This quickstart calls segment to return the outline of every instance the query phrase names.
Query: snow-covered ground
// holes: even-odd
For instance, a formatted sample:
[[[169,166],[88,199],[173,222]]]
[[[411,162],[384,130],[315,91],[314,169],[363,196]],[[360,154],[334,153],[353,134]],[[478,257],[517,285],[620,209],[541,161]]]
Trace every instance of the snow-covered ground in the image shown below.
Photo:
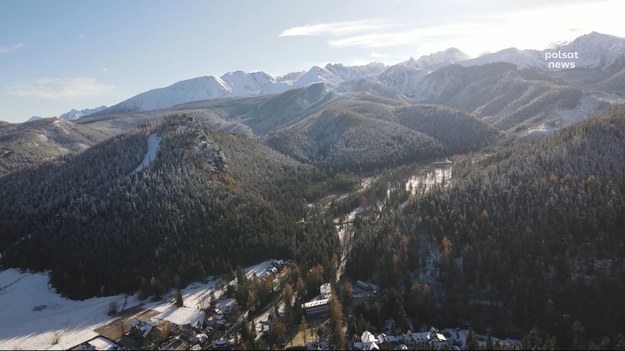
[[[203,309],[208,308],[212,299],[218,299],[223,295],[224,291],[219,284],[222,280],[215,278],[205,283],[192,283],[181,291],[183,298],[184,307],[177,308],[173,302],[175,299],[175,292],[172,291],[166,298],[169,302],[155,302],[146,304],[142,307],[146,309],[150,309],[161,312],[150,319],[156,323],[165,320],[180,325],[190,324],[193,325],[204,320],[205,314]]]
[[[275,260],[271,259],[262,262],[253,266],[245,268],[245,272],[248,279],[252,278],[255,273],[257,277],[260,277],[262,273],[266,272],[272,265],[273,261]]]
[[[41,273],[23,273],[14,269],[10,269],[0,272],[0,349],[67,349],[98,335],[92,330],[112,320],[107,314],[109,306],[112,301],[117,301],[118,306],[123,306],[124,296],[119,295],[110,297],[94,298],[81,301],[73,301],[62,297],[48,287],[48,275]]]
[[[550,127],[548,126],[544,123],[543,123],[539,125],[528,129],[519,133],[518,134],[519,137],[526,137],[533,134],[537,133],[544,134],[548,134],[559,129],[560,128]]]
[[[192,324],[204,318],[203,309],[209,306],[211,299],[221,299],[228,285],[220,278],[211,277],[205,282],[192,283],[181,291],[185,305],[180,308],[174,306],[175,291],[171,291],[165,297],[163,301],[151,302],[140,301],[137,295],[129,297],[121,295],[93,298],[81,301],[70,300],[59,295],[49,286],[47,273],[27,273],[12,269],[0,271],[0,349],[68,349],[97,336],[94,330],[111,322],[117,318],[107,315],[111,302],[115,301],[120,308],[125,305],[126,309],[140,305],[144,310],[153,310],[159,312],[150,319],[154,323],[165,320],[181,325]],[[274,260],[268,260],[245,269],[249,278],[255,273],[259,275],[270,267]]]
[[[144,156],[142,163],[135,168],[132,173],[136,173],[141,171],[146,168],[156,159],[156,155],[159,149],[160,145],[160,137],[156,134],[151,134],[147,140],[147,150]]]
[[[410,191],[411,195],[415,195],[417,190],[421,188],[421,187],[425,187],[425,191],[427,191],[433,186],[438,184],[442,184],[448,180],[452,178],[452,167],[449,167],[440,169],[438,168],[432,171],[427,173],[424,175],[416,175],[408,179],[405,185],[406,191]]]

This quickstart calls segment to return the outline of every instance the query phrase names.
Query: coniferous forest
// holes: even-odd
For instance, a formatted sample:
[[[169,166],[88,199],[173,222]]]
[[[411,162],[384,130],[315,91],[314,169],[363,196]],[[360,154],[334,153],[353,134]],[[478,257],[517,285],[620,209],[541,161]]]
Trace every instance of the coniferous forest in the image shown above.
[[[72,298],[84,298],[97,295],[144,290],[146,294],[159,294],[165,289],[203,278],[208,274],[232,272],[234,267],[274,257],[280,258],[299,257],[303,264],[327,261],[337,246],[333,227],[321,224],[303,226],[297,223],[304,215],[303,206],[308,185],[324,176],[311,168],[288,159],[244,137],[211,131],[192,120],[177,115],[156,126],[144,125],[135,132],[112,138],[58,165],[52,164],[11,174],[2,178],[1,195],[3,199],[0,220],[3,247],[7,248],[2,258],[3,266],[39,270],[51,270],[51,284]],[[132,172],[145,153],[147,137],[155,133],[162,137],[156,163],[140,172]],[[197,148],[204,141],[208,147]]]
[[[479,159],[464,156],[455,158],[453,187],[435,187],[418,199],[411,200],[401,211],[373,213],[356,225],[354,240],[348,267],[350,274],[359,279],[376,279],[389,291],[400,292],[404,299],[403,312],[424,322],[450,322],[477,325],[500,334],[513,332],[515,328],[525,331],[535,327],[556,339],[558,347],[573,348],[573,325],[583,325],[587,336],[622,339],[625,311],[622,297],[625,290],[625,178],[625,109],[621,106],[542,140],[509,146]],[[438,279],[433,283],[418,272],[426,271],[429,257],[434,257]],[[376,254],[377,260],[368,259]]]
[[[188,1],[184,2],[54,1],[0,0],[0,349],[305,350],[625,350],[625,27],[622,20],[625,2],[616,0],[542,1],[443,1],[281,2]]]
[[[310,299],[323,281],[331,281],[337,271],[338,257],[345,253],[345,279],[364,280],[379,284],[381,290],[373,304],[349,304],[348,315],[381,326],[384,319],[409,320],[424,324],[475,326],[490,333],[524,337],[525,347],[578,347],[591,345],[582,340],[604,341],[605,345],[620,346],[625,313],[625,239],[623,235],[625,207],[625,106],[617,107],[553,134],[538,138],[516,139],[492,129],[457,111],[426,106],[392,109],[386,122],[371,116],[384,115],[384,108],[351,113],[334,109],[316,114],[303,124],[257,137],[213,129],[192,116],[180,114],[150,121],[107,138],[84,151],[49,160],[42,159],[0,176],[0,242],[2,267],[49,272],[51,285],[65,296],[76,299],[125,293],[159,297],[171,288],[179,288],[212,274],[231,274],[237,268],[271,258],[294,259],[308,285],[300,292]],[[418,169],[442,157],[453,161],[453,179],[445,184],[407,189],[403,184]],[[355,208],[365,209],[353,220],[353,235],[346,253],[334,225]],[[153,160],[146,163],[151,139],[159,141]],[[388,123],[405,125],[399,134]],[[450,126],[464,123],[463,134]],[[378,128],[384,137],[366,132]],[[339,287],[339,295],[351,290]]]

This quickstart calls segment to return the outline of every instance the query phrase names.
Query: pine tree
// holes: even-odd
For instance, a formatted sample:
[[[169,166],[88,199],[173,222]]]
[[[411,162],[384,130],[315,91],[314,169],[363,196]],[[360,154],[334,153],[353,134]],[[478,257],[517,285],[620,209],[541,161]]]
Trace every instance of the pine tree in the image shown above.
[[[307,343],[307,332],[308,326],[306,320],[304,316],[302,316],[299,328],[299,332],[302,333],[305,346]]]
[[[284,288],[284,292],[285,312],[285,320],[287,324],[292,324],[290,323],[295,322],[293,319],[294,314],[293,307],[293,294],[294,296],[293,287],[289,284],[287,283]]]
[[[283,345],[286,340],[287,336],[287,329],[285,324],[276,317],[272,317],[272,322],[270,334],[271,340],[277,345]]]
[[[474,330],[470,327],[469,327],[466,344],[466,349],[473,350],[478,350],[479,348],[479,343],[475,334]]]
[[[332,292],[329,303],[329,314],[331,333],[331,342],[336,348],[340,349],[344,349],[345,345],[345,332],[343,326],[343,309],[341,304],[334,292]]]
[[[184,305],[183,296],[182,298],[181,290],[178,288],[176,292],[176,298],[175,305],[178,307],[183,307]]]
[[[486,341],[486,350],[494,350],[494,344],[491,336],[489,334]]]

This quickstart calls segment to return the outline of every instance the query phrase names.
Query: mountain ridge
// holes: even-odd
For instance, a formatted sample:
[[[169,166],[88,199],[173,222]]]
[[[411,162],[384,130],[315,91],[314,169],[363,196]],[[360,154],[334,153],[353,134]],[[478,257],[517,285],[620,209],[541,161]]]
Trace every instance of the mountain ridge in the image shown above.
[[[502,62],[514,65],[520,70],[533,70],[546,73],[539,79],[547,79],[551,76],[562,79],[569,84],[577,84],[575,75],[603,75],[604,84],[582,85],[582,89],[597,89],[614,93],[618,93],[622,85],[617,78],[610,80],[612,73],[625,57],[625,39],[614,36],[593,32],[579,37],[572,41],[555,43],[542,50],[524,50],[509,48],[475,58],[470,58],[455,47],[388,66],[378,63],[356,66],[348,66],[338,63],[329,63],[324,66],[314,66],[306,71],[289,73],[277,78],[261,71],[249,73],[241,71],[225,73],[219,77],[211,76],[198,77],[177,82],[169,86],[150,90],[137,95],[104,110],[96,112],[93,115],[106,115],[164,109],[187,103],[206,100],[239,98],[280,94],[290,90],[303,88],[320,82],[347,93],[352,92],[352,87],[362,90],[366,85],[387,96],[399,94],[422,101],[425,87],[428,83],[423,81],[432,74],[453,65],[472,67]],[[563,51],[578,51],[574,70],[556,70],[548,68],[551,61],[545,59],[546,52]]]

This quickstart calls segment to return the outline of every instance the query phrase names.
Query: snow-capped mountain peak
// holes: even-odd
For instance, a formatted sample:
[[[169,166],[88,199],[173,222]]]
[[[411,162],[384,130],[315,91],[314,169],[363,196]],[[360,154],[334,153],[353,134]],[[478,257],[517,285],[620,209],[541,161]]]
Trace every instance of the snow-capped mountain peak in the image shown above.
[[[385,70],[386,66],[381,63],[373,62],[366,65],[356,66],[347,66],[339,63],[335,64],[327,64],[325,67],[326,70],[332,73],[337,77],[343,81],[346,81],[361,78],[370,78],[376,76]]]
[[[545,50],[545,52],[551,51],[556,52],[577,53],[575,61],[576,67],[597,68],[603,70],[607,70],[617,59],[625,54],[625,38],[620,38],[615,36],[603,34],[596,32],[583,35],[568,43]]]
[[[513,64],[519,69],[527,69],[550,70],[546,56],[549,52],[577,52],[574,68],[596,68],[606,70],[625,54],[625,39],[593,32],[566,43],[560,42],[553,43],[545,50],[523,50],[512,48],[482,55],[472,59],[460,50],[453,48],[408,60],[390,67],[380,63],[372,63],[360,66],[349,66],[338,63],[314,66],[306,71],[289,73],[279,77],[274,77],[261,71],[249,73],[241,71],[226,73],[220,77],[206,76],[181,81],[164,88],[154,89],[135,96],[106,110],[104,113],[143,111],[158,109],[195,101],[211,99],[247,97],[262,95],[279,94],[291,89],[302,88],[318,83],[334,86],[358,80],[369,80],[359,86],[372,86],[379,84],[398,93],[414,97],[419,84],[430,73],[452,64],[459,64],[463,66],[475,66],[489,63],[504,62]],[[347,89],[351,84],[344,84],[343,89]]]
[[[103,105],[92,109],[87,108],[82,110],[72,109],[71,111],[61,114],[60,119],[69,120],[75,120],[84,116],[85,116],[105,110],[108,107]]]
[[[317,83],[337,84],[340,82],[340,78],[328,69],[317,66],[314,66],[304,74],[296,79],[293,85],[294,88],[299,88],[308,86],[312,84]]]
[[[468,55],[456,48],[451,47],[445,50],[441,51],[431,54],[422,56],[417,60],[415,62],[417,66],[422,68],[445,65],[452,64],[457,62],[466,60],[470,58]]]
[[[552,50],[556,49],[561,46],[563,46],[571,42],[569,41],[564,40],[562,41],[558,41],[550,43],[545,50]]]
[[[241,71],[236,71],[224,74],[220,78],[223,82],[229,86],[231,91],[237,95],[242,96],[250,96],[257,95],[266,87],[276,82],[275,78],[262,71],[249,73]]]

